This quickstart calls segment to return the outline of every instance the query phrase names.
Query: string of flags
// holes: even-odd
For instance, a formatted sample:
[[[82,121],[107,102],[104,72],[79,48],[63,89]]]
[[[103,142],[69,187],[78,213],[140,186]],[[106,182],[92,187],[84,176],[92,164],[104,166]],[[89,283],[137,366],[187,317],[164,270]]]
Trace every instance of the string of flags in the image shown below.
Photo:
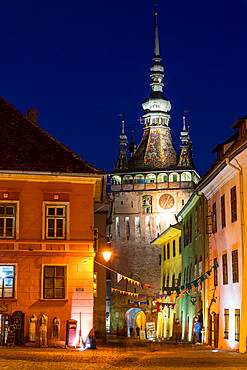
[[[156,295],[156,299],[161,299],[165,298],[166,299],[169,295],[171,303],[176,297],[182,298],[184,294],[185,293],[189,294],[191,289],[193,293],[199,285],[199,283],[201,283],[206,280],[210,276],[213,269],[216,270],[219,266],[218,262],[216,262],[207,272],[201,275],[201,276],[189,283],[180,287],[168,288],[169,292],[166,292],[169,294],[158,294]],[[176,291],[176,293],[174,293],[170,294],[171,290]]]
[[[148,284],[145,284],[130,278],[126,276],[121,274],[114,270],[102,264],[95,260],[94,262],[103,267],[117,274],[117,282],[119,282],[123,279],[126,280],[131,283],[140,287],[140,288],[144,288],[144,287],[148,288],[152,288],[152,285]]]
[[[157,304],[157,312],[159,312],[160,306],[174,309],[175,305],[174,300],[176,298],[183,298],[185,292],[188,296],[191,289],[193,293],[198,286],[210,276],[213,269],[216,271],[219,265],[217,261],[208,271],[200,276],[196,279],[189,283],[180,287],[169,288],[169,294],[156,294],[156,300],[165,298],[169,297],[170,301],[169,303],[154,302]],[[141,294],[124,291],[115,288],[111,288],[111,292],[116,292],[120,294],[127,295],[134,297],[137,297],[141,299],[146,298],[146,301],[133,302],[133,304],[139,306],[145,304],[149,305],[148,294]],[[140,284],[139,286],[143,285],[149,287],[153,287],[145,284],[141,284],[134,280],[124,276],[121,276],[128,281],[132,280],[136,283]],[[176,291],[175,293],[171,293],[172,289]],[[130,303],[129,299],[127,303]]]

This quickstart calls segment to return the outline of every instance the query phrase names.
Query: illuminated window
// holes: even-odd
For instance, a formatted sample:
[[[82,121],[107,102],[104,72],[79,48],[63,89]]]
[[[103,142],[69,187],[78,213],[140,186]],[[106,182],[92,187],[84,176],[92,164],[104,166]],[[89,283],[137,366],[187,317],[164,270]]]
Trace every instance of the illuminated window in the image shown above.
[[[226,225],[225,209],[225,195],[222,195],[221,198],[221,219],[222,227],[223,229]]]
[[[17,204],[15,203],[5,204],[7,203],[0,203],[0,238],[15,238],[16,234],[16,212]]]
[[[45,209],[45,238],[48,239],[66,239],[67,227],[67,206],[65,205],[54,205],[46,204]]]
[[[152,213],[152,196],[143,196],[142,199],[142,207],[143,213]]]
[[[170,259],[170,243],[168,243],[167,246],[167,259]]]
[[[238,263],[238,250],[234,250],[233,252],[232,250],[232,275],[233,283],[239,282],[239,278]]]
[[[231,221],[232,223],[236,221],[237,219],[237,208],[236,191],[236,187],[235,185],[232,189],[231,187]]]
[[[179,253],[181,256],[181,235],[179,238]]]
[[[97,272],[94,272],[93,277],[93,293],[94,297],[97,297]]]
[[[119,221],[119,217],[116,217],[116,237],[119,238],[120,236],[120,228]]]
[[[43,279],[43,298],[46,299],[64,299],[65,297],[66,281],[66,266],[44,266]]]
[[[224,309],[224,339],[228,339],[229,337],[229,309]]]
[[[216,267],[214,270],[214,286],[218,286],[218,271]],[[214,266],[217,262],[217,258],[214,258]]]
[[[15,282],[15,266],[13,265],[0,265],[0,298],[14,298]]]
[[[173,257],[177,256],[176,255],[176,244],[174,239],[173,241]]]
[[[239,341],[240,333],[240,309],[235,309],[235,341]]]
[[[125,222],[126,236],[127,240],[129,240],[130,234],[130,230],[129,217],[125,217]]]
[[[135,217],[135,233],[136,237],[140,237],[141,235],[140,219],[140,217]]]
[[[216,203],[217,202],[213,203],[212,219],[212,232],[215,233],[217,232],[217,212],[216,207]]]
[[[223,283],[224,285],[228,284],[228,273],[227,258],[227,254],[223,254],[225,255],[222,255],[222,259],[223,275]]]

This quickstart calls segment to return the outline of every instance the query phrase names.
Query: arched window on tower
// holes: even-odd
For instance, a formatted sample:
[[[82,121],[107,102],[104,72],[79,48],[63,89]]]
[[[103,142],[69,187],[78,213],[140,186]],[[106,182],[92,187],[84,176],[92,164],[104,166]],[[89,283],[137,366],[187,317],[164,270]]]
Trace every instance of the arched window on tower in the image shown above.
[[[157,178],[157,182],[160,183],[167,183],[168,181],[168,175],[165,173],[160,173]]]
[[[136,175],[134,178],[134,182],[135,184],[139,184],[142,183],[143,185],[144,181],[144,176],[140,174]]]
[[[192,179],[191,173],[189,172],[183,172],[181,176],[181,181],[191,181]]]
[[[111,184],[114,185],[121,185],[121,177],[119,176],[112,176],[111,179]]]
[[[132,184],[133,182],[133,177],[130,175],[125,175],[123,178],[123,184]]]
[[[153,174],[148,174],[146,177],[146,183],[156,183],[156,176]]]
[[[180,181],[180,177],[178,173],[172,172],[174,173],[170,173],[169,178],[169,182],[176,182]]]

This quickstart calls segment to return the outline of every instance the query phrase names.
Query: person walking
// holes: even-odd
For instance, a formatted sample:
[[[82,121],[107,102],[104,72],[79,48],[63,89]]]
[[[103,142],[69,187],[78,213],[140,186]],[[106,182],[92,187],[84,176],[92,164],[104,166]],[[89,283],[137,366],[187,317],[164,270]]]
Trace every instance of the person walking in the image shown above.
[[[200,340],[201,328],[201,324],[196,316],[194,323],[194,334],[196,337],[197,342],[194,344],[200,344]]]
[[[175,320],[174,327],[174,332],[175,340],[176,344],[179,344],[181,341],[181,325],[178,318]]]

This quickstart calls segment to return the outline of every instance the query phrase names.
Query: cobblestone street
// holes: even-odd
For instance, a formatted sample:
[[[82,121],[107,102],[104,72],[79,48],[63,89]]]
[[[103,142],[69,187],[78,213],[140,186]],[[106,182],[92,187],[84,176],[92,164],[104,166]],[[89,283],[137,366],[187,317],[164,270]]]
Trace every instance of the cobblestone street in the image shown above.
[[[160,344],[149,344],[145,346],[119,347],[100,346],[95,350],[90,350],[80,351],[71,349],[15,348],[0,348],[1,369],[23,369],[27,370],[46,369],[82,369],[86,370],[91,369],[99,369],[103,370],[108,369],[159,369],[163,368],[170,369],[176,369],[180,368],[189,369],[193,368],[208,369],[214,368],[219,369],[236,369],[247,368],[247,355],[243,355],[235,352],[217,351],[205,346],[196,347],[168,345]]]

